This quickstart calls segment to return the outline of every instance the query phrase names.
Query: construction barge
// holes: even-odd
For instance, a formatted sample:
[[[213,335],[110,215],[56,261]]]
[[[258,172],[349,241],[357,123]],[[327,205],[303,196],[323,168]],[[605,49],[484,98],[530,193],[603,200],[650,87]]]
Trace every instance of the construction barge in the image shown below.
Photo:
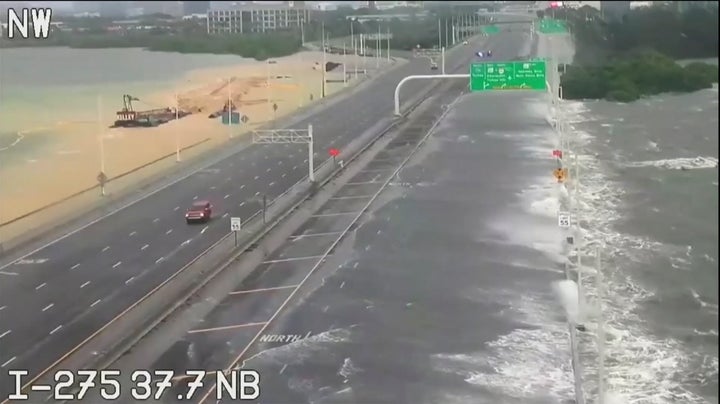
[[[142,111],[136,111],[131,103],[140,99],[127,94],[123,96],[123,106],[122,110],[116,112],[116,119],[110,128],[116,128],[121,127],[125,128],[136,127],[153,127],[161,125],[177,118],[181,118],[191,114],[185,111],[179,110],[176,112],[175,108],[159,108]]]

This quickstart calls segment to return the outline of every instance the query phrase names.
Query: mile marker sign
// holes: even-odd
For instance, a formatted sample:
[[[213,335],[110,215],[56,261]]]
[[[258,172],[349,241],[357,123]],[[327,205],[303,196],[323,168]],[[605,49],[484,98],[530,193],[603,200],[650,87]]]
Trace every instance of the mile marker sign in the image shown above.
[[[239,217],[231,217],[230,222],[230,227],[232,232],[236,232],[241,230],[241,218]]]

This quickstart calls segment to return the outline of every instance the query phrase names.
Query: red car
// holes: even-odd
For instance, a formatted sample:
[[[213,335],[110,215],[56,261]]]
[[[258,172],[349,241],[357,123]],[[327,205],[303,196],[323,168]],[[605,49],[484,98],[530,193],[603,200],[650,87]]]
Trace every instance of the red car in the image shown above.
[[[185,215],[186,221],[189,224],[195,222],[207,222],[211,219],[212,211],[212,205],[207,201],[195,201],[192,205],[187,211]]]

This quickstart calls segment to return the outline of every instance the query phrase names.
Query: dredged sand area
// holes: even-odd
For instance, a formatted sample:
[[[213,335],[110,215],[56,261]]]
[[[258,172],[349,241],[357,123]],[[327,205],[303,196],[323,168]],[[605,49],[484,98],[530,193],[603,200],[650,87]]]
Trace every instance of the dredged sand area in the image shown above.
[[[101,167],[101,142],[104,156],[104,171],[109,178],[124,176],[108,185],[108,193],[119,194],[146,179],[175,167],[175,151],[178,146],[182,149],[181,156],[184,161],[205,151],[222,146],[231,136],[236,137],[320,99],[322,84],[322,52],[302,52],[291,56],[272,59],[276,63],[248,62],[234,66],[193,70],[170,88],[142,97],[142,103],[134,103],[135,110],[149,109],[146,105],[174,107],[176,96],[181,109],[194,114],[153,128],[108,128],[117,117],[107,112],[111,104],[116,111],[121,108],[121,93],[111,100],[101,99],[101,121],[63,121],[39,131],[22,131],[13,139],[5,139],[0,146],[0,240],[6,242],[33,229],[53,223],[70,212],[87,209],[101,199],[97,190],[87,192],[61,204],[9,224],[13,220],[97,185],[97,177]],[[375,69],[377,61],[348,55],[326,55],[326,61],[341,63],[345,61],[348,74],[347,87],[358,84],[352,69]],[[219,119],[209,119],[208,115],[222,108],[228,97],[249,120],[245,125],[223,125]],[[341,66],[325,75],[331,82],[326,85],[328,95],[343,89],[343,70]],[[41,132],[44,138],[41,146],[31,148],[22,146],[32,143]],[[129,175],[125,174],[154,161],[151,165]],[[389,65],[384,59],[380,64],[381,70]],[[97,106],[89,105],[86,109],[97,110]]]

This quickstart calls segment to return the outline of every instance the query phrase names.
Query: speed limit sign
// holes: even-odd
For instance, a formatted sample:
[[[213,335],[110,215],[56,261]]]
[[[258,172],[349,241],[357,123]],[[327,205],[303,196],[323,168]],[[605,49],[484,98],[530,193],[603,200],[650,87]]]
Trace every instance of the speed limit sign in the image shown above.
[[[562,212],[558,214],[558,226],[562,228],[569,228],[571,225],[571,218],[570,214]]]

